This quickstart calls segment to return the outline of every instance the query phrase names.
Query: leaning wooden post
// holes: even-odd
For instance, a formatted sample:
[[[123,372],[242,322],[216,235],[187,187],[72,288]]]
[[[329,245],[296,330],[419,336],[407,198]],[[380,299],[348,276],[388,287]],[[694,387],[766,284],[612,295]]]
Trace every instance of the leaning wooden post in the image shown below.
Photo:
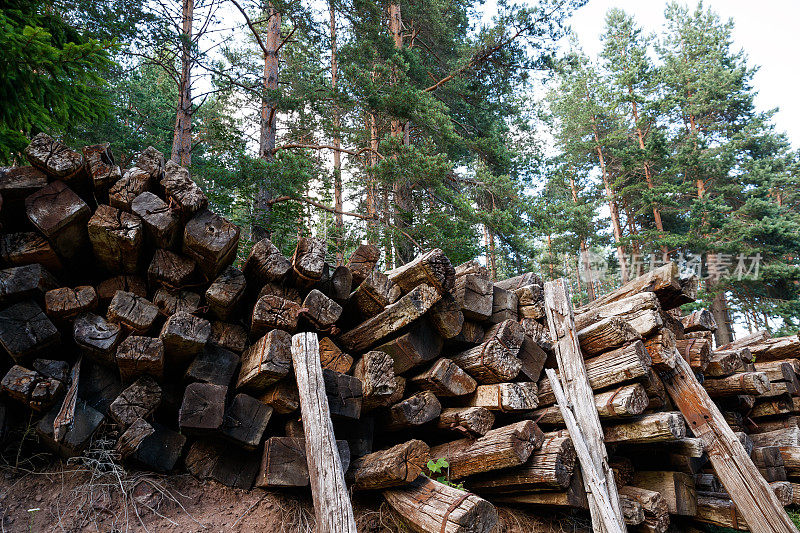
[[[569,290],[563,278],[555,281],[546,282],[544,288],[545,310],[551,337],[554,342],[554,349],[567,401],[573,408],[578,427],[584,439],[597,476],[596,482],[605,488],[609,497],[607,502],[612,520],[616,527],[610,530],[602,519],[604,512],[603,505],[593,491],[588,475],[584,477],[584,483],[587,493],[594,531],[608,533],[626,530],[616,485],[608,460],[601,423],[594,402],[594,394],[589,382],[574,323],[574,316]]]
[[[778,500],[770,486],[764,479],[746,451],[705,389],[698,381],[688,363],[678,356],[675,369],[661,373],[664,385],[670,397],[686,419],[695,436],[701,439],[717,476],[723,485],[753,533],[798,533],[797,529]]]
[[[554,369],[546,369],[546,373],[574,447],[581,466],[583,482],[587,487],[587,494],[594,498],[599,516],[592,515],[592,521],[601,520],[606,532],[622,532],[612,511],[611,499],[607,484],[601,481],[601,476],[595,466],[595,462],[582,433],[566,398],[557,375]],[[595,512],[593,507],[591,513]]]
[[[298,388],[305,440],[308,469],[317,524],[317,533],[357,533],[351,502],[345,483],[344,474],[333,430],[319,355],[318,339],[316,333],[300,333],[292,337],[291,353]]]

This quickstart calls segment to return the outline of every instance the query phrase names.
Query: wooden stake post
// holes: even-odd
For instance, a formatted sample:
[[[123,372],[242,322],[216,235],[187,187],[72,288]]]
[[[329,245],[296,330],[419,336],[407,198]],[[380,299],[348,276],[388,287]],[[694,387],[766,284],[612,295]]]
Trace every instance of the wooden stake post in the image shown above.
[[[300,333],[292,337],[291,353],[298,389],[305,437],[307,461],[318,533],[357,533],[351,502],[346,488],[344,474],[333,430],[319,355],[319,347],[316,333]]]
[[[593,527],[596,532],[612,533],[626,530],[616,485],[607,457],[603,432],[595,405],[593,391],[589,382],[574,323],[574,315],[568,288],[564,280],[560,279],[552,282],[546,282],[544,287],[545,309],[551,337],[554,342],[554,349],[565,391],[565,401],[570,403],[574,411],[577,427],[582,435],[592,464],[590,468],[585,468],[584,483],[588,496]],[[604,501],[602,494],[606,491],[609,497]],[[567,407],[559,401],[562,409]]]
[[[669,396],[684,416],[695,436],[701,439],[717,476],[723,485],[753,533],[797,533],[798,531],[769,485],[764,479],[746,451],[705,389],[697,380],[690,366],[683,358],[679,357],[674,370],[662,373],[662,379]]]

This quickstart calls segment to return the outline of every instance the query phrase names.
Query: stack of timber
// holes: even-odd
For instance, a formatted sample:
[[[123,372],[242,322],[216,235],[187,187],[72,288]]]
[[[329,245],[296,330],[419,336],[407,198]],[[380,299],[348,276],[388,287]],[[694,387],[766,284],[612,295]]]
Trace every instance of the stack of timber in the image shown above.
[[[318,354],[333,436],[329,444],[352,490],[382,496],[416,531],[492,531],[498,520],[492,501],[545,509],[589,509],[573,443],[543,369],[558,368],[546,318],[543,279],[531,272],[496,282],[477,260],[454,266],[440,249],[427,250],[403,266],[382,272],[380,248],[361,244],[344,263],[337,265],[324,240],[302,236],[293,250],[281,250],[267,239],[252,244],[246,257],[238,258],[240,228],[211,211],[207,197],[185,170],[149,147],[122,170],[106,144],[74,150],[41,133],[24,152],[32,166],[0,168],[0,345],[4,350],[0,430],[26,409],[35,415],[40,442],[64,457],[82,455],[98,431],[116,437],[119,454],[129,466],[160,472],[185,470],[197,477],[244,489],[317,487],[319,459],[305,443],[320,434],[318,416],[303,427],[311,390],[306,379],[298,381],[291,336],[311,331],[318,341],[308,343]],[[690,434],[662,379],[682,357],[700,375],[730,423],[755,450],[753,457],[765,476],[791,478],[800,471],[800,430],[796,423],[798,340],[754,338],[712,351],[709,332],[714,326],[706,312],[680,317],[679,306],[694,301],[698,280],[681,278],[671,262],[576,310],[575,328],[627,524],[635,531],[664,532],[676,515],[706,522],[732,505],[708,466],[703,442]],[[446,460],[444,472],[430,472],[429,461]]]

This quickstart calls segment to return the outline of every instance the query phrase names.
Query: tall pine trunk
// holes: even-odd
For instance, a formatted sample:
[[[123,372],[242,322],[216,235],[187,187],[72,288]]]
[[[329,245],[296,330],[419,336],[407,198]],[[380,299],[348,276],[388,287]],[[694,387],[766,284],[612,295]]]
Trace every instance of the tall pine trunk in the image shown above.
[[[334,197],[336,240],[336,253],[337,265],[341,265],[343,261],[343,253],[344,227],[342,211],[343,207],[343,196],[341,170],[341,153],[340,149],[341,143],[341,115],[337,100],[333,107],[333,149]],[[331,87],[335,98],[337,97],[338,79],[337,35],[336,26],[336,14],[334,0],[330,0],[329,4],[330,20],[331,54]]]
[[[590,302],[596,299],[594,284],[592,278],[591,267],[588,255],[588,249],[585,236],[581,236],[580,241],[580,250],[584,268],[587,275],[587,294]],[[577,189],[574,177],[570,175],[570,184],[573,202],[576,206],[579,204],[578,200]],[[580,273],[578,273],[578,280],[580,277]]]
[[[269,2],[267,29],[265,41],[263,86],[264,92],[262,98],[260,124],[259,157],[268,162],[272,162],[275,156],[277,121],[277,102],[267,93],[278,90],[280,33],[281,27],[281,15]],[[264,181],[259,183],[254,200],[252,231],[254,242],[271,236],[270,220],[271,202],[273,194],[273,186],[271,178],[267,177]]]
[[[180,81],[178,91],[178,103],[176,111],[176,119],[174,129],[171,156],[172,161],[187,168],[191,163],[191,135],[192,123],[191,71],[192,61],[191,53],[192,41],[192,31],[194,12],[194,0],[183,0],[182,15],[181,58],[181,64]]]
[[[412,222],[412,213],[413,207],[411,199],[412,191],[409,183],[401,178],[396,178],[393,184],[393,205],[392,210],[394,226],[402,231],[407,231]],[[402,32],[403,28],[401,8],[399,2],[393,1],[388,5],[388,20],[389,32],[396,50],[401,50],[404,45]],[[394,246],[395,266],[399,266],[408,262],[413,259],[413,247],[404,236],[398,235],[394,240]],[[404,145],[408,143],[407,130],[398,118],[392,116],[390,135]],[[395,71],[392,77],[392,83],[397,83],[399,79]]]
[[[620,220],[618,203],[611,187],[608,170],[606,166],[604,154],[601,145],[595,117],[593,115],[592,119],[593,135],[595,142],[595,150],[597,154],[602,176],[606,198],[609,205],[611,219],[617,255],[620,267],[621,280],[623,284],[628,282],[628,271],[624,248],[622,242],[622,232]]]

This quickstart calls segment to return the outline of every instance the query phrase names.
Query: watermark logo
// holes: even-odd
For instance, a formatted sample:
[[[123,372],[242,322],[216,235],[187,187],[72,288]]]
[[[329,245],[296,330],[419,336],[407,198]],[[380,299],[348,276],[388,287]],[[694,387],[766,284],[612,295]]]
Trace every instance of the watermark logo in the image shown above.
[[[749,256],[743,253],[736,254],[720,253],[709,253],[705,255],[679,252],[675,257],[670,257],[666,259],[660,254],[629,254],[624,257],[630,278],[642,275],[658,268],[670,261],[677,263],[681,277],[696,276],[700,279],[716,282],[723,278],[733,279],[738,281],[758,279],[761,265],[762,257],[759,253]],[[607,279],[609,264],[607,256],[591,250],[581,252],[579,259],[579,271],[580,279],[585,282],[594,282]]]

